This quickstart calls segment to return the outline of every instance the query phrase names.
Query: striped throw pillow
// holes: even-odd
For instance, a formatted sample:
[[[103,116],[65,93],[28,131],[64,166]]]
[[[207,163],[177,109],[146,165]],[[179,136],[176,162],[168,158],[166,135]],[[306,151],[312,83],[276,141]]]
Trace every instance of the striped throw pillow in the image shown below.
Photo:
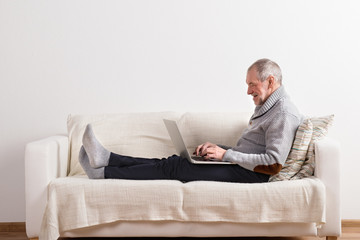
[[[328,115],[330,116],[326,116],[317,118],[312,118],[310,119],[313,125],[313,132],[309,146],[304,163],[301,167],[300,171],[294,176],[293,175],[292,180],[301,179],[307,177],[313,176],[315,167],[315,147],[314,143],[318,140],[319,140],[325,137],[327,133],[329,128],[332,124],[333,123],[334,115]]]

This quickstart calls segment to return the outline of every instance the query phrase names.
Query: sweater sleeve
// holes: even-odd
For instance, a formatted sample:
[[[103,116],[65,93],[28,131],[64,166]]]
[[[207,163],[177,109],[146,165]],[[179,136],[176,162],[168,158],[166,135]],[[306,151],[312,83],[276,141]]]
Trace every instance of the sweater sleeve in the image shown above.
[[[246,153],[241,152],[235,147],[226,151],[223,160],[236,163],[245,168],[252,171],[272,175],[277,174],[282,168],[286,160],[292,145],[300,121],[293,115],[288,113],[284,113],[278,115],[270,121],[268,126],[264,129],[265,133],[265,153],[258,154]]]

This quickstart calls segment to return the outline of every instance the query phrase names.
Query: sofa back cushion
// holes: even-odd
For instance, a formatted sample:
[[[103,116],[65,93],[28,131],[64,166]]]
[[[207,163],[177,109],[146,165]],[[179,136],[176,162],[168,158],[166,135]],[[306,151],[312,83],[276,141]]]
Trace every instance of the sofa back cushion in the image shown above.
[[[182,115],[178,121],[178,125],[183,136],[188,149],[190,153],[193,153],[194,149],[199,145],[208,141],[217,144],[219,144],[231,147],[235,146],[241,135],[247,126],[251,115],[250,113],[199,113],[189,112]]]
[[[190,151],[193,151],[196,146],[207,141],[230,146],[234,146],[241,134],[247,126],[251,113],[191,113],[163,112],[157,112],[155,113],[132,113],[110,114],[86,115],[70,115],[67,122],[69,139],[70,176],[85,174],[78,160],[79,151],[82,144],[82,138],[86,125],[91,123],[97,138],[109,151],[120,154],[139,157],[154,158],[161,158],[169,156],[176,153],[175,149],[171,141],[162,119],[168,119],[177,120],[185,141]]]

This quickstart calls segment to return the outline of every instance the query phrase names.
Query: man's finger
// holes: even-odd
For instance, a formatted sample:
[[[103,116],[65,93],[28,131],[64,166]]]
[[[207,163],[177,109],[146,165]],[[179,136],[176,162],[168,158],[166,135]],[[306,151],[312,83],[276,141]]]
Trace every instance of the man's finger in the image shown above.
[[[208,159],[215,159],[216,157],[217,156],[213,153],[209,153],[203,158]]]
[[[202,154],[202,153],[204,150],[204,145],[206,144],[202,144],[198,146],[196,150],[196,155]]]
[[[210,148],[207,148],[200,154],[205,157],[205,156],[208,157],[210,153],[211,154],[214,154],[215,150],[214,152],[214,148],[208,147]]]
[[[195,153],[198,157],[199,154],[200,148],[202,145],[199,145],[195,150],[194,155]]]

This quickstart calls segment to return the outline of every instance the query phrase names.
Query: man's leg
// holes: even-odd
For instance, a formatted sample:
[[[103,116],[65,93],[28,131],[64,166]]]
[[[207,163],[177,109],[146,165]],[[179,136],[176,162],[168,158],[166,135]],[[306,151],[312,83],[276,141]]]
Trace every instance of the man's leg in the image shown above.
[[[144,180],[165,179],[179,180],[183,182],[196,181],[202,180],[207,181],[239,182],[244,183],[264,182],[268,181],[269,176],[247,170],[237,165],[225,165],[203,164],[193,164],[178,156],[173,156],[160,161],[156,160],[147,164],[141,164],[124,167],[109,166],[105,167],[105,178],[128,179]]]
[[[153,158],[140,158],[128,156],[126,156],[120,155],[112,152],[111,151],[110,156],[108,163],[108,166],[117,167],[121,167],[132,166],[142,164],[146,164],[155,163],[162,160],[165,160],[165,158],[161,159]]]
[[[93,131],[92,125],[88,124],[85,129],[82,141],[86,152],[89,159],[89,163],[92,168],[99,168],[107,166],[118,166],[118,167],[135,165],[140,164],[153,162],[161,159],[145,159],[128,157],[119,155],[111,152],[104,147],[97,139]]]

